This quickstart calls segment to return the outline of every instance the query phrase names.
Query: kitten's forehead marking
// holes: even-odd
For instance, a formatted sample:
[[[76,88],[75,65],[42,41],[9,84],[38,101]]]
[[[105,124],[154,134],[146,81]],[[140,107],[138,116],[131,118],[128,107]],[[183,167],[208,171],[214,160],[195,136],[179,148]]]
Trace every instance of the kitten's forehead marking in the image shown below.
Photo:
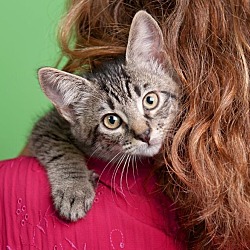
[[[115,105],[111,98],[108,98],[107,101],[107,103],[110,109],[113,110],[115,109]]]
[[[139,98],[141,95],[141,90],[139,86],[137,85],[134,86],[134,91],[138,96]]]
[[[111,100],[114,100],[121,104],[123,104],[126,99],[132,98],[131,87],[131,79],[124,66],[124,62],[121,58],[120,60],[114,60],[113,62],[109,62],[103,65],[101,70],[95,73],[94,72],[95,78],[94,76],[95,80],[99,85],[100,90],[104,92],[109,96]]]

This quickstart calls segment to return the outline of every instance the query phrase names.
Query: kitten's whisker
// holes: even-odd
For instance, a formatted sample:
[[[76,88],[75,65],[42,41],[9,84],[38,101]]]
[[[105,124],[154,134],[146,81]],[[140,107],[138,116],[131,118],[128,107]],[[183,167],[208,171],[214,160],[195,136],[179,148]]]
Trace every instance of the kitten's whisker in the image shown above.
[[[126,184],[129,191],[129,189],[128,177],[130,165],[131,155],[128,155],[128,162],[126,172]]]
[[[104,172],[107,168],[112,162],[115,158],[116,158],[121,154],[123,153],[119,152],[113,157],[113,158],[109,160],[109,161],[104,167],[100,175],[99,176],[97,183],[98,184],[100,180],[102,175],[103,175]],[[99,149],[101,153],[102,151],[101,146],[97,146],[95,150],[93,152],[89,157],[89,159],[97,152],[98,152]],[[111,165],[110,167],[112,167]]]
[[[127,165],[128,161],[129,155],[125,155],[125,159],[126,157],[124,164],[122,168],[122,171],[120,177],[120,188],[122,192],[123,193],[124,193],[123,189],[122,180],[124,173],[124,171]],[[128,188],[128,185],[127,186]]]
[[[136,162],[136,171],[137,177],[139,175],[138,164],[138,160],[137,159],[141,157],[135,156],[137,158],[135,162]]]
[[[89,155],[89,159],[93,157],[95,153],[99,150],[101,151],[100,148],[101,150],[101,146],[97,146],[90,156]]]
[[[109,167],[112,167],[112,165],[111,165],[113,160],[119,156],[119,155],[123,153],[121,152],[119,152],[110,160],[109,161],[104,167],[99,177],[99,179],[100,179],[104,172],[107,168],[110,164],[111,166]]]
[[[114,159],[120,154],[122,153],[120,152],[119,152],[110,160],[109,161],[104,167],[102,171],[99,176],[97,183],[97,185],[98,185],[100,181],[102,176],[106,170],[109,165],[110,167],[111,168],[112,168],[112,164],[111,167],[110,164],[111,164],[113,159]]]
[[[119,164],[118,166],[116,165],[113,173],[111,179],[111,192],[113,200],[114,200],[113,195],[113,191],[115,194],[116,195],[115,181],[114,172],[118,171],[116,170],[119,169]],[[122,156],[121,157],[119,156],[123,154],[122,152],[118,152],[106,165],[102,171],[101,175],[102,175],[109,165],[112,164],[113,160],[114,160],[119,157],[118,164],[121,160]],[[113,165],[109,166],[112,167],[112,166]]]
[[[112,182],[114,185],[115,188],[115,184],[116,182],[115,181],[117,173],[120,167],[123,162],[123,161],[126,156],[124,153],[119,160],[116,167],[114,172],[112,176]]]
[[[131,162],[132,157],[131,155],[127,155],[125,163],[123,169],[123,173],[126,168],[126,184],[128,192],[128,193],[133,200],[133,198],[131,194],[130,189],[133,185],[135,183],[131,183],[131,186],[129,186],[128,178],[130,165],[130,160]],[[125,195],[124,197],[128,205],[132,205],[131,204],[126,197]],[[123,174],[122,177],[123,179]]]
[[[124,159],[126,155],[123,153],[116,165],[116,168],[113,174],[114,174],[115,177],[116,175],[118,171],[118,170],[123,162]],[[115,184],[115,179],[114,182]]]
[[[124,158],[124,154],[122,154],[122,155],[116,164],[116,166],[112,175],[111,182],[111,190],[114,190],[114,193],[117,198],[116,182],[115,179],[116,181],[116,176],[121,164],[122,163]],[[112,193],[112,198],[113,196],[113,191]]]
[[[136,155],[133,155],[132,160],[132,168],[134,180],[136,182],[135,170],[136,168],[137,174],[138,176],[138,169],[137,164]]]

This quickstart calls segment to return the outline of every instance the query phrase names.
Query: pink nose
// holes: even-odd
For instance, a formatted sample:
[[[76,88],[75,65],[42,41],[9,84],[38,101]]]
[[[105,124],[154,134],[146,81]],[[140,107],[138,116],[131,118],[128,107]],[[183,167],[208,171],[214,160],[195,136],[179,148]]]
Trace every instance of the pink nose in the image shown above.
[[[148,144],[149,144],[150,138],[150,131],[151,133],[150,128],[149,128],[141,134],[137,135],[136,134],[136,139],[140,140]]]

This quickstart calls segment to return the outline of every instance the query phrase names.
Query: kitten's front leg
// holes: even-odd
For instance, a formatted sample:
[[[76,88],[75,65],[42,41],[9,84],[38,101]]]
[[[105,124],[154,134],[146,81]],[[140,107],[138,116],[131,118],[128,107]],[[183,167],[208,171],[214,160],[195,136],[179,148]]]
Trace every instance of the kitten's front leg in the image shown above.
[[[94,172],[87,169],[85,158],[82,152],[75,147],[70,138],[70,131],[69,124],[63,119],[59,115],[54,109],[45,116],[40,119],[34,127],[29,140],[29,147],[33,156],[35,156],[46,169],[48,174],[49,180],[51,186],[53,201],[56,209],[62,217],[72,221],[75,221],[85,216],[86,212],[91,208],[95,195],[95,180],[97,176]]]
[[[75,221],[85,216],[86,212],[91,208],[95,195],[95,190],[94,190],[96,178],[96,174],[86,168],[84,160],[78,161],[74,159],[72,162],[67,161],[67,165],[62,158],[63,162],[55,161],[52,167],[48,166],[47,170],[51,185],[53,201],[56,209],[61,216],[72,221]]]

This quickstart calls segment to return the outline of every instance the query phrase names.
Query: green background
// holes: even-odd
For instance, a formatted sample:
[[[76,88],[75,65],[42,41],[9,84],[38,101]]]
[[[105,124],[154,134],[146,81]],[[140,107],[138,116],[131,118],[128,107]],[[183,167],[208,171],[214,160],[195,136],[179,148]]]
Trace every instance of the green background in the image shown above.
[[[37,79],[37,69],[43,66],[55,66],[60,55],[60,51],[57,44],[56,34],[59,21],[64,12],[65,6],[64,1],[60,0],[9,0],[7,1],[2,1],[0,11],[0,29],[1,33],[0,38],[0,160],[16,157],[25,145],[28,136],[33,124],[43,113],[47,111],[50,105],[49,102],[41,91]]]

